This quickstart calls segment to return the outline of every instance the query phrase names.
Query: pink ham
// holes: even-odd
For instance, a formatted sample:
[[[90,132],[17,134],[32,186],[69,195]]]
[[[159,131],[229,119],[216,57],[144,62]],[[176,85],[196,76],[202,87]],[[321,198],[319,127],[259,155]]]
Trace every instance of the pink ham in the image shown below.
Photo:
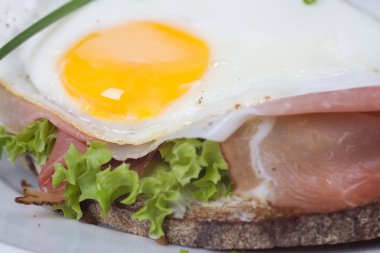
[[[16,133],[20,131],[24,127],[39,119],[47,119],[60,129],[62,129],[69,134],[79,140],[84,141],[90,141],[95,139],[77,130],[74,126],[52,113],[43,108],[39,107],[28,101],[20,97],[14,95],[8,91],[0,85],[0,123],[5,126],[7,130]]]
[[[330,212],[349,208],[380,200],[380,193],[379,189],[380,181],[380,118],[376,114],[360,113],[332,113],[328,114],[314,114],[294,116],[278,117],[272,130],[262,141],[259,147],[259,152],[262,168],[265,172],[260,176],[257,172],[255,177],[270,180],[271,189],[267,199],[274,207],[295,209],[305,212]],[[259,185],[256,180],[247,179],[252,172],[253,166],[259,157],[250,157],[250,151],[246,148],[244,152],[235,145],[235,149],[253,161],[249,167],[242,167],[234,160],[236,153],[231,145],[236,138],[244,139],[246,143],[241,143],[242,147],[252,139],[248,130],[240,130],[226,142],[222,145],[231,167],[230,170],[238,189],[244,190],[253,189]],[[242,170],[239,174],[244,174],[244,169],[248,177],[241,176],[237,179],[233,170]],[[254,123],[247,123],[244,129],[256,127]]]
[[[353,89],[333,91],[324,92],[307,94],[298,96],[279,99],[267,102],[255,107],[260,111],[261,115],[269,116],[284,115],[290,115],[311,113],[342,112],[359,112],[380,111],[380,86],[370,86],[372,87],[353,88]]]
[[[41,190],[47,191],[53,193],[62,193],[64,189],[64,185],[55,189],[53,188],[52,183],[52,176],[55,171],[54,165],[58,163],[64,164],[64,158],[71,145],[74,145],[77,150],[83,153],[88,149],[86,144],[71,136],[61,130],[59,130],[57,138],[51,154],[49,159],[44,167],[43,167],[38,179]]]

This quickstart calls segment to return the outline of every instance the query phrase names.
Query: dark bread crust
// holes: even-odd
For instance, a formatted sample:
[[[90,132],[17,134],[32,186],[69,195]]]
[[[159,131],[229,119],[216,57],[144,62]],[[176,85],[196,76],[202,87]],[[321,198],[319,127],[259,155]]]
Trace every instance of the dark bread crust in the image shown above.
[[[242,203],[233,208],[223,207],[204,207],[197,205],[191,205],[186,212],[185,219],[167,218],[164,224],[167,242],[184,246],[214,249],[265,249],[279,247],[289,247],[334,244],[374,239],[380,237],[380,204],[376,203],[353,209],[334,213],[306,215],[279,212],[272,209],[252,208],[248,211],[255,218],[251,221],[243,221],[236,217],[236,212],[245,210],[248,203]],[[121,231],[148,237],[149,223],[134,221],[131,216],[141,204],[131,206],[113,205],[109,214],[102,219],[99,215],[101,211],[99,205],[91,201],[87,205],[87,212],[99,223]]]
[[[183,219],[179,219],[172,217],[167,218],[163,224],[167,242],[184,246],[214,249],[265,249],[279,247],[289,247],[334,244],[374,239],[380,237],[380,203],[371,204],[349,210],[326,214],[303,214],[270,208],[258,207],[251,201],[234,200],[218,205],[205,206],[194,204],[189,206]],[[137,221],[132,218],[132,214],[142,207],[142,201],[130,206],[118,204],[113,205],[108,215],[102,218],[100,215],[101,209],[97,203],[89,201],[83,205],[85,216],[84,221],[101,224],[120,231],[147,237],[150,223]],[[34,166],[29,157],[24,165]]]

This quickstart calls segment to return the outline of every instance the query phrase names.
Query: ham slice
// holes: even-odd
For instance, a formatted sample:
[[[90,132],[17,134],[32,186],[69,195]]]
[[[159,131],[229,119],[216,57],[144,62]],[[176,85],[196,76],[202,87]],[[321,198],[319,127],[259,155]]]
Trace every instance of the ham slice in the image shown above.
[[[247,195],[258,193],[254,189],[264,183],[268,183],[268,191],[265,199],[274,207],[294,209],[305,212],[331,212],[358,206],[380,200],[380,192],[378,188],[380,181],[380,118],[377,113],[330,113],[328,114],[318,114],[278,117],[268,135],[256,146],[252,145],[252,139],[259,124],[251,121],[222,144],[226,157],[230,164],[231,175],[235,182],[238,191]],[[249,165],[241,167],[236,157],[244,157],[250,161]],[[235,142],[238,137],[240,140],[239,144]],[[253,158],[252,154],[257,154]]]
[[[293,97],[289,97],[275,100],[264,103],[255,107],[261,112],[259,113],[266,116],[293,115],[297,114],[318,113],[343,112],[359,112],[380,111],[380,86],[370,86],[372,87],[352,88],[354,89],[332,91],[306,94]]]
[[[24,127],[30,124],[39,119],[47,119],[51,122],[58,128],[63,130],[67,133],[79,140],[84,141],[96,140],[79,131],[72,125],[68,122],[64,120],[52,113],[43,108],[39,107],[28,101],[11,93],[0,85],[0,123],[5,126],[8,131],[16,133],[21,131]]]
[[[63,185],[55,189],[52,185],[52,176],[55,171],[55,164],[60,163],[64,164],[64,158],[71,145],[74,145],[77,150],[83,153],[87,151],[87,145],[84,143],[61,130],[59,130],[57,138],[51,154],[49,159],[44,167],[43,167],[38,179],[41,190],[46,191],[52,193],[62,193],[65,186]]]

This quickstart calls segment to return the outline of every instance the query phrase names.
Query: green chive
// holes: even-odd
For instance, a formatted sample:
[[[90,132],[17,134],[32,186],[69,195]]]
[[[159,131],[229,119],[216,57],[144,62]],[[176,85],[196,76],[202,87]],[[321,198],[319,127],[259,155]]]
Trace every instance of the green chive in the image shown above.
[[[0,49],[0,60],[1,60],[15,49],[24,42],[42,30],[55,22],[60,19],[76,10],[85,5],[93,1],[94,0],[72,0],[57,9],[43,18],[38,21],[18,35],[6,44]]]
[[[314,4],[317,0],[304,0],[304,3],[310,5],[310,4]]]

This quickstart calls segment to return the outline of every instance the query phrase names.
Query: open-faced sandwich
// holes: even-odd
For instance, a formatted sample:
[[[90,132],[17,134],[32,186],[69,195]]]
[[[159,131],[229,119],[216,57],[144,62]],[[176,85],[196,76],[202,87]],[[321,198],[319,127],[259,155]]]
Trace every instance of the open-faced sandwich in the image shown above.
[[[378,238],[380,227],[380,26],[380,21],[344,1],[336,0],[320,0],[311,5],[299,0],[79,0],[67,1],[33,0],[28,1],[0,0],[0,46],[22,33],[0,50],[0,147],[12,162],[21,156],[38,177],[39,189],[25,187],[24,195],[16,200],[25,204],[48,205],[70,218],[106,225],[119,230],[181,245],[218,249],[250,249],[343,243]],[[41,22],[34,23],[51,11],[55,11]],[[32,29],[20,33],[34,22]]]

